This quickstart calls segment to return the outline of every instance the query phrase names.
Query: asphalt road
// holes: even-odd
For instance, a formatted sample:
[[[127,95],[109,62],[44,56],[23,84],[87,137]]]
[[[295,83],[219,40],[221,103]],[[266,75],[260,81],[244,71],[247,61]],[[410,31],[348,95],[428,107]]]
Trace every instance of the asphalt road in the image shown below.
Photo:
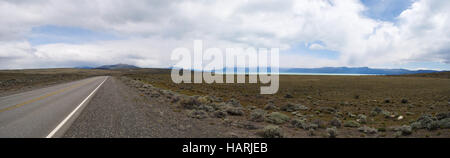
[[[103,76],[101,77],[95,77],[53,86],[4,97],[0,97],[0,137],[27,138],[56,137],[61,137],[70,126],[97,91],[108,78]]]

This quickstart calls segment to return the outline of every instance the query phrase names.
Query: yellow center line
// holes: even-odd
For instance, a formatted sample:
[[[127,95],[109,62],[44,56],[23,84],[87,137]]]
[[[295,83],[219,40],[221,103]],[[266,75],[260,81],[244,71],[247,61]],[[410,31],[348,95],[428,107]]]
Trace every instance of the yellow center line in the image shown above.
[[[24,106],[24,105],[32,103],[49,97],[59,94],[70,89],[77,88],[75,87],[80,87],[81,85],[85,85],[94,81],[96,80],[92,79],[92,81],[87,81],[73,85],[72,86],[61,89],[47,94],[46,95],[35,98],[21,103],[8,107],[1,109],[0,108],[0,112],[3,112],[11,110]]]

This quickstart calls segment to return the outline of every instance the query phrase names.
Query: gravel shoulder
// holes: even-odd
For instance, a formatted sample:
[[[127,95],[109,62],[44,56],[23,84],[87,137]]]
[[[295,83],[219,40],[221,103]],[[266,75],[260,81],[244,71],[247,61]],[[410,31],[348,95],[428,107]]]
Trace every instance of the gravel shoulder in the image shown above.
[[[133,137],[168,138],[213,137],[230,137],[229,131],[226,127],[217,125],[212,122],[217,120],[199,120],[188,117],[184,114],[179,112],[175,112],[167,103],[165,104],[158,100],[145,97],[135,90],[127,86],[118,79],[114,77],[110,77],[98,91],[87,106],[66,132],[64,137],[77,138],[81,137],[83,138],[90,137],[113,138]]]

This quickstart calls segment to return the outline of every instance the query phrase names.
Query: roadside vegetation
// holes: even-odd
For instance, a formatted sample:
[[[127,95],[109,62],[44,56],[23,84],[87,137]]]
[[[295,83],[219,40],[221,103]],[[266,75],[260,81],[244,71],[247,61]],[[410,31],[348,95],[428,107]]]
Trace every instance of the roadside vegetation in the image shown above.
[[[435,77],[407,75],[403,76],[298,76],[292,75],[280,76],[280,88],[278,93],[274,95],[259,95],[260,84],[176,84],[171,81],[169,70],[142,69],[131,73],[125,74],[126,78],[168,92],[170,96],[178,96],[170,102],[178,107],[177,111],[186,111],[186,116],[200,119],[211,117],[218,118],[223,124],[246,129],[260,136],[266,137],[450,137],[450,79],[434,74]],[[151,93],[141,89],[144,95],[167,98],[169,96]],[[280,131],[281,134],[272,134]]]

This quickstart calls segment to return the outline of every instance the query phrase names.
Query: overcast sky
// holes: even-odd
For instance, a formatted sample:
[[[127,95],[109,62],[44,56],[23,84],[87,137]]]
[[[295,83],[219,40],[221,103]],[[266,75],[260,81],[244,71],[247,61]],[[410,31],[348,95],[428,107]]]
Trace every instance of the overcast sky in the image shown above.
[[[279,0],[175,0],[171,1],[159,0],[149,1],[137,0],[3,0],[0,3],[0,69],[37,68],[88,66],[122,63],[132,64],[143,67],[168,67],[175,62],[170,60],[170,54],[175,47],[192,47],[194,39],[203,40],[205,47],[252,47],[281,48],[280,61],[282,67],[365,66],[379,68],[398,68],[450,70],[450,0]]]

